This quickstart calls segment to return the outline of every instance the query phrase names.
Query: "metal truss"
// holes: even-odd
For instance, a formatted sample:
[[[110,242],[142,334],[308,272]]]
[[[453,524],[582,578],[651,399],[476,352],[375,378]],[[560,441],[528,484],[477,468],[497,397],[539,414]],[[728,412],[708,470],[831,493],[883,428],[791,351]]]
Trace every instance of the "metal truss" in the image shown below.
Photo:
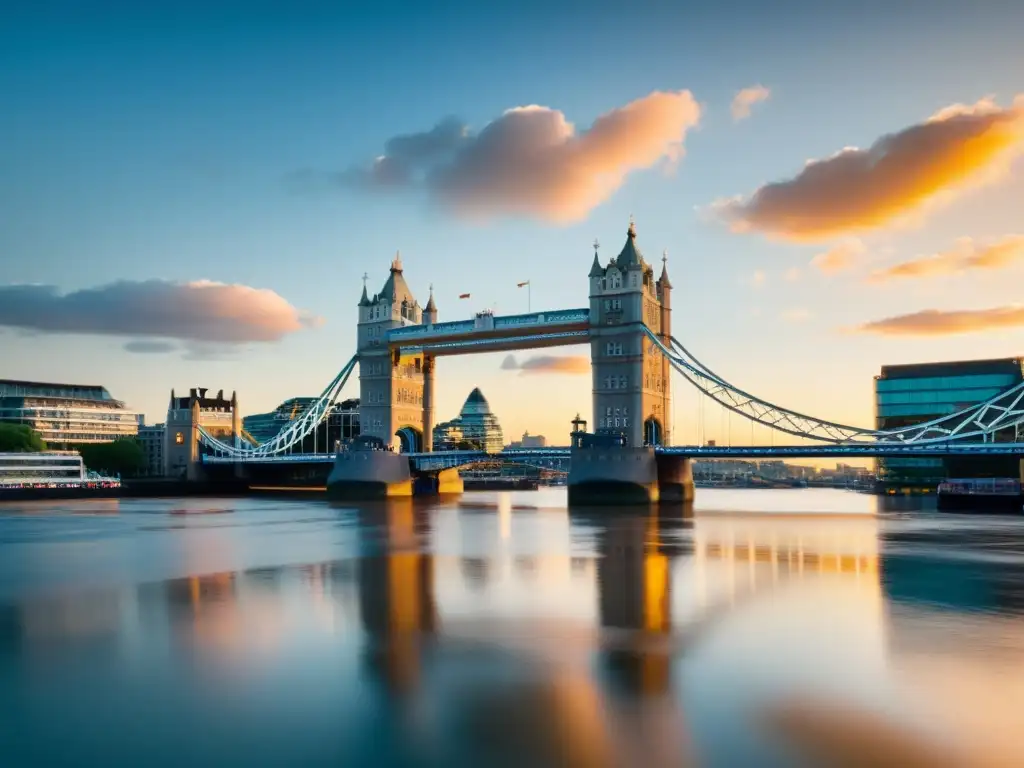
[[[199,429],[200,439],[207,446],[212,449],[215,456],[221,456],[233,459],[257,460],[282,454],[310,434],[329,413],[347,382],[359,359],[354,355],[321,394],[303,413],[300,417],[291,421],[285,426],[271,439],[254,447],[246,447],[230,444],[210,434],[200,425]]]
[[[729,410],[774,430],[822,442],[841,444],[888,444],[897,445],[960,442],[988,442],[997,431],[1015,429],[1018,436],[1024,424],[1024,382],[986,401],[946,416],[898,430],[874,430],[830,422],[767,402],[738,388],[717,375],[695,357],[675,338],[671,338],[672,349],[667,348],[656,334],[645,326],[645,334],[685,379],[702,393]]]

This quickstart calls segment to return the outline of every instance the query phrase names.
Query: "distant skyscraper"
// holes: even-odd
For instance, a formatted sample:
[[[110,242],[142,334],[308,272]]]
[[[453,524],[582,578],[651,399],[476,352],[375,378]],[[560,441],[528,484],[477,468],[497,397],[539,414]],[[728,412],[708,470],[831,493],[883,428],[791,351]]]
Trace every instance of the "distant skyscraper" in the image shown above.
[[[433,432],[434,450],[449,450],[457,448],[460,443],[471,443],[490,453],[500,452],[504,446],[503,432],[497,419],[492,412],[488,402],[479,388],[475,388],[467,398],[457,419],[437,425]]]

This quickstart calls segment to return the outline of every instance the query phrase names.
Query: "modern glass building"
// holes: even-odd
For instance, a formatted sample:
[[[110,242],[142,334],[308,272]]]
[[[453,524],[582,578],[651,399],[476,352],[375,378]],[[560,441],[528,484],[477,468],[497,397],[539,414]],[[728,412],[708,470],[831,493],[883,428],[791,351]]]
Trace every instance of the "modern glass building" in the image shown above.
[[[453,450],[461,444],[470,443],[490,453],[500,452],[504,446],[503,432],[497,419],[492,412],[488,402],[479,388],[475,388],[467,398],[459,415],[456,419],[436,425],[433,431],[433,447],[435,451]]]
[[[994,397],[1024,380],[1024,360],[1017,358],[885,366],[875,380],[876,406],[876,428],[887,430],[911,426],[951,414]],[[879,479],[885,486],[931,487],[949,477],[1018,477],[1020,464],[1012,457],[980,457],[966,459],[920,458],[890,458],[878,460]],[[997,441],[1012,441],[1016,439],[1015,430],[1011,428],[995,435]]]
[[[104,387],[11,380],[0,380],[0,421],[24,424],[38,432],[49,447],[67,448],[76,444],[110,442],[116,439],[137,436],[141,414],[128,410],[123,402],[114,399]]]

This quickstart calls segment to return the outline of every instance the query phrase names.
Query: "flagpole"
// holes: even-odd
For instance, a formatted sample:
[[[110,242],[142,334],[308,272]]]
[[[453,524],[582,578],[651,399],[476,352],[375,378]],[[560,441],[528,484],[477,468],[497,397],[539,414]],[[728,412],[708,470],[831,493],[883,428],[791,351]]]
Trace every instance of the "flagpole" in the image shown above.
[[[516,284],[518,288],[527,287],[528,291],[528,313],[532,311],[532,296],[531,292],[532,288],[530,279]]]

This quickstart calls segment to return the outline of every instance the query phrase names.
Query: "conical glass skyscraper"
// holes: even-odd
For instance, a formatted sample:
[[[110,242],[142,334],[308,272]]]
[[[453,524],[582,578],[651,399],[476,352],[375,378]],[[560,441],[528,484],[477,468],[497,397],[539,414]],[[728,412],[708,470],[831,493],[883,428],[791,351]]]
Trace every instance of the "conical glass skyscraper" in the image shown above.
[[[491,410],[488,402],[479,388],[474,388],[467,398],[458,417],[451,421],[438,424],[433,431],[434,450],[451,450],[467,443],[491,453],[500,452],[504,446],[503,434],[499,422]]]

